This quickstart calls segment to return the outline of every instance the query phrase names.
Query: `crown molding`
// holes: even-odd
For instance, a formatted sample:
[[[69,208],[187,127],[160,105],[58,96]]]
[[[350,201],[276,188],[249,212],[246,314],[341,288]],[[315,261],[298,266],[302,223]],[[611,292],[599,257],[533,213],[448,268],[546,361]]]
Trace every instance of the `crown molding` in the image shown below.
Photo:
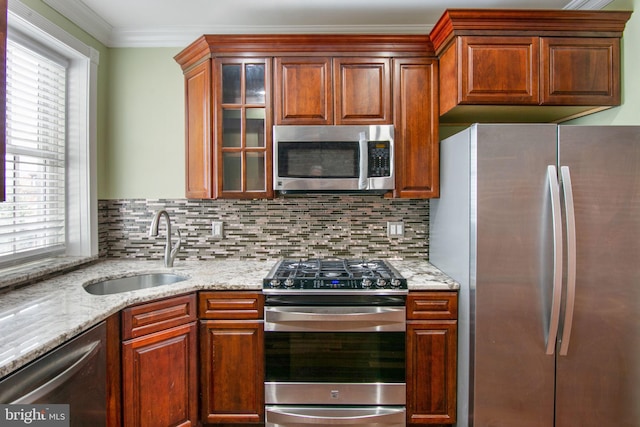
[[[80,0],[41,0],[106,46],[114,48],[123,47],[185,47],[202,34],[294,34],[298,33],[319,34],[428,34],[432,27],[428,25],[339,25],[295,26],[197,26],[142,28],[134,27],[114,27],[87,6]]]
[[[111,47],[185,47],[199,37],[206,34],[334,34],[428,34],[432,28],[431,25],[318,25],[293,26],[235,26],[198,27],[194,26],[149,29],[145,28],[115,28],[111,38]]]
[[[110,46],[110,40],[113,33],[113,27],[84,3],[80,0],[41,0],[46,4],[77,25],[86,32],[106,46]]]
[[[127,27],[114,27],[91,9],[81,0],[41,0],[95,38],[107,47],[184,47],[203,34],[360,34],[428,34],[434,25],[329,25],[293,26],[205,26],[163,27],[149,28]],[[572,0],[563,8],[570,10],[600,10],[613,1],[611,0]]]

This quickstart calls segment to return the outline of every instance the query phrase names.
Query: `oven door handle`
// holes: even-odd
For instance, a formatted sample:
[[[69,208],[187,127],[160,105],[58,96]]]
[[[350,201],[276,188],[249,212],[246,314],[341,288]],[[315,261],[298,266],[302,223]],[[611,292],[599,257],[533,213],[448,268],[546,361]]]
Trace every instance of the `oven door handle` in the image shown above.
[[[404,407],[365,407],[351,408],[327,407],[323,408],[311,407],[269,406],[266,409],[266,425],[271,426],[275,425],[279,426],[310,425],[342,425],[361,426],[378,425],[399,426],[405,424],[406,411]]]
[[[372,331],[406,331],[406,307],[265,307],[264,331],[353,331],[359,332]]]

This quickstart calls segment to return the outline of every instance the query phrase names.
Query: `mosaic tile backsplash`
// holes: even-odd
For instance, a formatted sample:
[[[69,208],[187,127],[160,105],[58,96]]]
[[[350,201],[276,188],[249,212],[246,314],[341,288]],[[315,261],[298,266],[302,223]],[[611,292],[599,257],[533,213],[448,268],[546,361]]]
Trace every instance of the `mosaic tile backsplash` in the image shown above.
[[[149,227],[156,211],[165,209],[171,217],[173,241],[177,241],[176,227],[181,231],[182,248],[177,256],[177,260],[246,259],[264,260],[282,258],[353,257],[428,260],[428,232],[429,202],[424,200],[386,199],[378,195],[316,195],[301,197],[284,197],[271,200],[217,200],[151,199],[99,200],[99,233],[100,257],[121,258],[163,259],[166,225],[162,219],[158,237],[148,237]],[[387,221],[402,221],[404,225],[404,237],[387,237]],[[213,221],[223,221],[224,238],[213,238],[211,230]]]

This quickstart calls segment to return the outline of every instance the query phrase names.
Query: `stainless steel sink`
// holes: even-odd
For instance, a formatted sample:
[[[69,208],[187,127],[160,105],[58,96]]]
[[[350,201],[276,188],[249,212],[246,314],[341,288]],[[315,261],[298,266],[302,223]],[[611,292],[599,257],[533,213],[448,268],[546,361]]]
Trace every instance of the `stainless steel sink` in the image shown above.
[[[87,284],[83,287],[88,293],[96,295],[106,295],[137,290],[170,284],[182,281],[188,279],[186,277],[171,273],[148,273],[131,276],[105,280]]]

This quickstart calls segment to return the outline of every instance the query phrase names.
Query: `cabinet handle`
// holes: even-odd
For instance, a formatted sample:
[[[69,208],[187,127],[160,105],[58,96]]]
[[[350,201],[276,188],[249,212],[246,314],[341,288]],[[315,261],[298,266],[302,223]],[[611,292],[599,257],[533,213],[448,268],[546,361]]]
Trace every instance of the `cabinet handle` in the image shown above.
[[[546,355],[553,355],[555,352],[557,336],[559,327],[562,290],[562,269],[563,255],[562,226],[560,206],[560,192],[556,166],[548,165],[547,174],[551,199],[553,239],[553,255],[554,259],[553,266],[553,280],[552,303],[549,324],[549,329],[546,342]]]

